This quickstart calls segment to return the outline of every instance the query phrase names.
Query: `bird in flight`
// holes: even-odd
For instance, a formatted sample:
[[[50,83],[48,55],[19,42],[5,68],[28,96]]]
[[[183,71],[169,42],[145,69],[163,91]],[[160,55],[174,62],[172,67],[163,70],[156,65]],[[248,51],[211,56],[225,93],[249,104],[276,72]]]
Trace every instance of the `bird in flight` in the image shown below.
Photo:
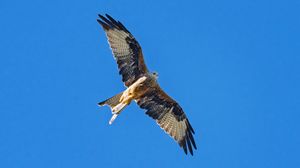
[[[107,14],[105,16],[99,15],[98,22],[101,25],[105,32],[114,57],[118,65],[119,72],[126,87],[126,90],[102,102],[97,104],[101,106],[107,105],[111,108],[112,116],[108,124],[112,124],[122,110],[134,100],[141,108],[146,110],[146,114],[155,120],[160,127],[176,141],[187,155],[188,150],[192,156],[193,154],[193,148],[197,149],[196,144],[193,137],[194,131],[185,113],[178,103],[169,96],[162,90],[157,82],[158,74],[155,72],[149,72],[145,64],[141,47],[134,37],[119,20],[117,21]]]

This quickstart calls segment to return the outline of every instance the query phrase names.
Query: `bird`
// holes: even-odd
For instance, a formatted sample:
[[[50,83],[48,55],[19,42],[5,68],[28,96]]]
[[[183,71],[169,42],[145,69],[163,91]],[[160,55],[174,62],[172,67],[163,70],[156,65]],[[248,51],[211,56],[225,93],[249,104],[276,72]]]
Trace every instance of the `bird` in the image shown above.
[[[126,88],[124,91],[119,93],[114,96],[103,101],[97,104],[100,106],[108,105],[113,113],[109,123],[112,124],[122,111],[127,106],[133,101],[135,101],[141,109],[144,109],[146,114],[156,121],[157,124],[178,143],[180,147],[184,150],[185,154],[189,153],[193,156],[193,150],[197,149],[195,141],[193,136],[195,133],[186,115],[180,105],[166,93],[162,89],[157,82],[158,76],[158,72],[150,72],[146,66],[141,46],[135,38],[121,22],[116,20],[108,14],[102,15],[99,14],[97,20],[102,27],[105,33],[114,58],[118,66],[119,73],[122,77],[122,80]]]

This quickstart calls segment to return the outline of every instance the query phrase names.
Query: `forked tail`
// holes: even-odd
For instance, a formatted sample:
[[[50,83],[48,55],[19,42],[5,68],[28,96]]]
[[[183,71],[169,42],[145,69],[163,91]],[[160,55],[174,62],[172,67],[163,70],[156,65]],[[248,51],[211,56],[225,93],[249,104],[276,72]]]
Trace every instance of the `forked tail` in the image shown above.
[[[98,103],[99,106],[103,106],[106,105],[110,106],[111,110],[112,109],[121,102],[119,102],[119,101],[123,93],[123,92],[120,93],[104,101]]]

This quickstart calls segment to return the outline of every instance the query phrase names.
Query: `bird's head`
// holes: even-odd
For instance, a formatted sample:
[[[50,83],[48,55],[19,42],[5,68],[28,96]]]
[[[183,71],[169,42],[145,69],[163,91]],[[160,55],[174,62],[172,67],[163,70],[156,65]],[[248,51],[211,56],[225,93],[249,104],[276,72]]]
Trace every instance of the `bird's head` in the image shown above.
[[[156,72],[152,72],[152,74],[155,78],[156,80],[158,77],[158,73]]]

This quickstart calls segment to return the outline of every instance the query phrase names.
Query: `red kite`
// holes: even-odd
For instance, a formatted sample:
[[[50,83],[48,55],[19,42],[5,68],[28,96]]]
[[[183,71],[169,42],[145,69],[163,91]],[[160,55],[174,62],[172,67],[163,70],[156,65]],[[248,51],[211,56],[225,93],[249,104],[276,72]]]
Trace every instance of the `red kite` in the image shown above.
[[[130,104],[133,99],[141,108],[146,110],[146,114],[153,118],[161,128],[175,140],[187,155],[187,147],[192,156],[193,154],[193,148],[197,149],[196,144],[193,137],[194,131],[190,123],[183,110],[176,101],[169,96],[162,90],[157,82],[158,74],[154,72],[149,72],[145,64],[141,47],[134,37],[125,27],[121,22],[115,20],[110,16],[106,14],[104,18],[101,14],[97,20],[104,30],[108,39],[109,44],[114,56],[114,58],[118,64],[119,74],[122,75],[122,80],[127,88],[126,90],[102,102],[98,103],[101,106],[106,105],[110,106],[113,115],[109,123],[111,124],[126,106]]]

